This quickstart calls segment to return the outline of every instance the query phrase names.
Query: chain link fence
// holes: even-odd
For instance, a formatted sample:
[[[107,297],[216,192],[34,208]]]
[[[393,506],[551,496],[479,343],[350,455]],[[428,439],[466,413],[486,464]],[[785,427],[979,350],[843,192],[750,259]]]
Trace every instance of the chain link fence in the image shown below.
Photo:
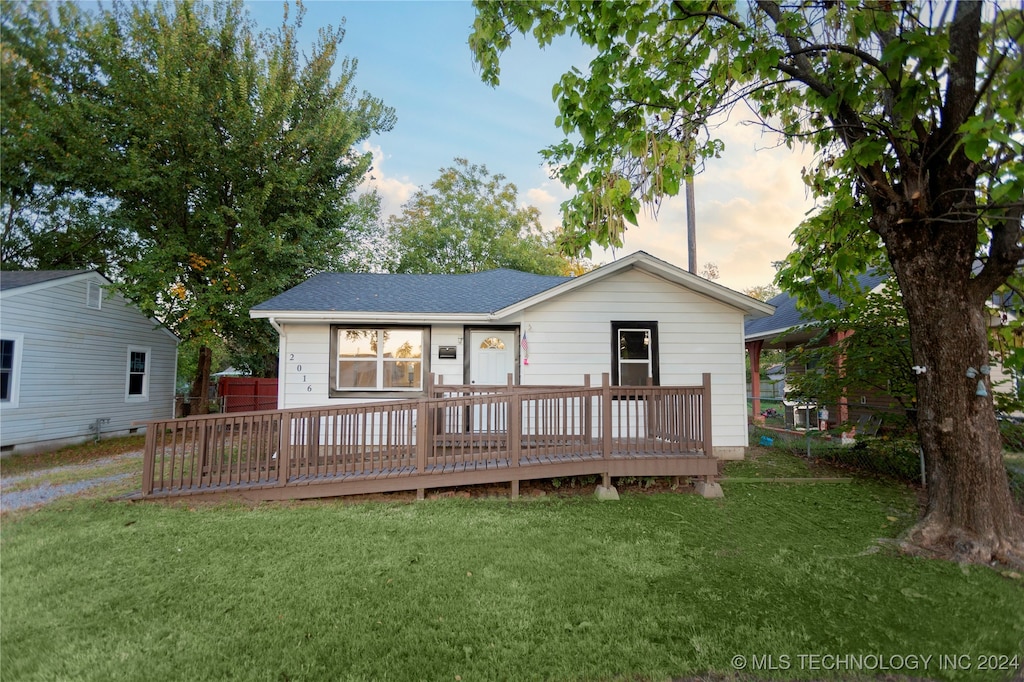
[[[916,434],[906,430],[888,432],[884,429],[871,436],[858,435],[851,439],[828,432],[811,431],[800,433],[773,428],[753,426],[751,443],[780,449],[813,461],[867,474],[880,476],[919,486],[924,485],[924,463]],[[1000,422],[1006,468],[1011,491],[1018,505],[1024,509],[1024,423],[1007,420]],[[770,417],[765,426],[772,427]]]

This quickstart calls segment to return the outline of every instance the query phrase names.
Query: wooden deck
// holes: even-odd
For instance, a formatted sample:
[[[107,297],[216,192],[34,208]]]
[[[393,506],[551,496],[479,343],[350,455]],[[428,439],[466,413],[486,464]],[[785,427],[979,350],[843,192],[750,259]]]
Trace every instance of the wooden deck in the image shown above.
[[[611,387],[605,375],[602,387],[432,386],[426,398],[346,406],[225,414],[147,423],[142,495],[146,498],[233,494],[256,500],[297,499],[414,490],[422,497],[426,489],[508,482],[512,496],[517,496],[521,480],[600,474],[607,486],[613,476],[688,476],[710,481],[717,472],[717,462],[711,455],[710,375],[705,374],[702,386]]]

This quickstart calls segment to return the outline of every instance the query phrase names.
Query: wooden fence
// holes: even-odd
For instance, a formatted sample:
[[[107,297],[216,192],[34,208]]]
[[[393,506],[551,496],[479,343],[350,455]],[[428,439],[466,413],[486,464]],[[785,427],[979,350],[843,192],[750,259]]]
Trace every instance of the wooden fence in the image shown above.
[[[254,499],[293,499],[416,489],[421,497],[428,488],[507,482],[516,497],[521,480],[599,473],[607,486],[611,476],[697,476],[710,481],[717,471],[711,444],[710,375],[704,374],[702,386],[610,386],[605,374],[601,386],[545,387],[508,386],[431,386],[424,398],[364,404],[226,414],[147,422],[142,494],[146,497],[231,493]]]

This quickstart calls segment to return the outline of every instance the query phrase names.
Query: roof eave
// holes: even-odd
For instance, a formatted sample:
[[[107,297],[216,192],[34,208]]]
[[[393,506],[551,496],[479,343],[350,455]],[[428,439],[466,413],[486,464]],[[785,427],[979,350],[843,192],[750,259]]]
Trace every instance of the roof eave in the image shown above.
[[[86,272],[77,272],[61,277],[57,277],[40,282],[9,288],[4,290],[0,290],[0,298],[8,298],[14,296],[21,295],[44,289],[88,279],[98,279],[102,281],[104,286],[112,285],[112,281],[94,269]]]
[[[279,323],[355,323],[359,324],[380,323],[395,323],[406,324],[423,322],[428,323],[453,323],[458,324],[491,322],[496,316],[490,313],[427,313],[393,312],[340,311],[254,310],[250,310],[250,319],[272,319]]]

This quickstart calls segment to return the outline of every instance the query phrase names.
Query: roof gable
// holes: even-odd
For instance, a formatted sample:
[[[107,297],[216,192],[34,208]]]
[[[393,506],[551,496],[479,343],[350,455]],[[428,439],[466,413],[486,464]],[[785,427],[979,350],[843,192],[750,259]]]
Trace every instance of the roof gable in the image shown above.
[[[80,281],[94,281],[102,287],[109,287],[114,283],[96,270],[39,270],[35,271],[0,271],[0,297],[5,299]],[[116,291],[111,294],[122,304],[132,309],[139,315],[145,315],[136,305]],[[176,342],[180,341],[179,337],[158,319],[146,317]],[[108,305],[105,298],[103,306]]]
[[[569,279],[558,286],[542,292],[501,311],[502,316],[511,314],[572,290],[586,286],[591,283],[631,269],[640,270],[739,310],[749,317],[763,317],[771,314],[773,309],[770,305],[694,274],[644,252],[638,251],[621,259],[595,269],[579,277]]]

